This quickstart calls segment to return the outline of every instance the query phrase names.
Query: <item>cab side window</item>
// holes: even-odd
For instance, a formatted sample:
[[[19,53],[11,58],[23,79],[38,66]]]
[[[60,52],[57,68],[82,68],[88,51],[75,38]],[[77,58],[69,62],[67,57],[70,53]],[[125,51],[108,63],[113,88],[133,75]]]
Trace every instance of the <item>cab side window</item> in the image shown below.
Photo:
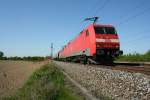
[[[86,36],[89,36],[89,32],[90,31],[86,30]]]

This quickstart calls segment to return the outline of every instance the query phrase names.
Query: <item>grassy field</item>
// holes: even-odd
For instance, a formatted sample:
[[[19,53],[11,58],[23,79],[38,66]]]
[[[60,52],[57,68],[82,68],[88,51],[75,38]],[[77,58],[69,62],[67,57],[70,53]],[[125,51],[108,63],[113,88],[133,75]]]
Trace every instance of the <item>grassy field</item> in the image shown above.
[[[4,97],[12,95],[20,88],[22,87],[27,80],[32,74],[34,71],[38,69],[42,66],[48,63],[46,61],[40,62],[23,61],[18,61],[4,60],[0,60],[0,81],[1,79],[0,86],[0,100],[1,100],[2,97]]]
[[[150,62],[150,51],[149,51],[144,54],[134,53],[136,54],[128,54],[120,56],[118,59],[115,60],[120,61],[124,61],[137,62]]]
[[[81,98],[74,94],[71,89],[66,87],[64,83],[64,79],[65,77],[61,71],[57,68],[55,64],[51,63],[46,65],[45,65],[39,69],[35,71],[27,81],[22,88],[19,89],[17,93],[13,96],[5,98],[2,99],[6,100],[81,100]]]

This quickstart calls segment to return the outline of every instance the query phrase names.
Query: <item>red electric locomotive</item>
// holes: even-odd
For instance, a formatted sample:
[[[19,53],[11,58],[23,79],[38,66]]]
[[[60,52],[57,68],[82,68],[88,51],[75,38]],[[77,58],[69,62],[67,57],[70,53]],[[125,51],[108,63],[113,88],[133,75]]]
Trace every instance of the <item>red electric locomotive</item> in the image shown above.
[[[85,62],[89,61],[93,61],[105,63],[112,62],[114,58],[118,56],[124,52],[120,51],[120,47],[119,38],[117,34],[116,29],[111,25],[104,25],[98,24],[92,23],[94,24],[91,24],[81,31],[79,35],[68,43],[68,44],[63,47],[63,49],[58,52],[58,57],[59,59],[63,59],[71,61],[81,61],[83,58]]]

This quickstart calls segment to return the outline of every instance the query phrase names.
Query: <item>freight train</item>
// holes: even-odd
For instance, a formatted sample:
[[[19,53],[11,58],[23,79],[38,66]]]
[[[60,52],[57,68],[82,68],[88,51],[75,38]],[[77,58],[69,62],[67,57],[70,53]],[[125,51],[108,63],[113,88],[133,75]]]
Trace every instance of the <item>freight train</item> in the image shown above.
[[[73,40],[69,41],[67,45],[66,45],[59,51],[57,55],[57,59],[59,59],[67,61],[83,62],[84,60],[84,63],[94,62],[107,63],[112,63],[114,59],[115,58],[119,56],[119,55],[123,53],[124,52],[120,50],[120,44],[118,35],[116,30],[114,26],[110,25],[106,25],[98,24],[92,23],[94,24],[91,24],[81,31]]]

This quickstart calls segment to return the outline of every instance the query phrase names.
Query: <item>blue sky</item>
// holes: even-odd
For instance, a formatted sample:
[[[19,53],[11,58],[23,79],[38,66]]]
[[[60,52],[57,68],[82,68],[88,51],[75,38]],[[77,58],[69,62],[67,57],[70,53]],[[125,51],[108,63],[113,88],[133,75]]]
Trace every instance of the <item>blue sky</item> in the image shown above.
[[[34,56],[36,55],[41,56],[45,56],[50,55],[50,46],[53,41],[54,45],[54,51],[56,52],[64,45],[70,40],[74,38],[85,26],[89,24],[88,22],[83,22],[84,18],[89,17],[96,16],[100,17],[99,22],[97,23],[104,24],[111,24],[115,26],[118,32],[120,39],[121,45],[121,49],[126,53],[131,53],[136,52],[143,53],[150,49],[150,43],[149,45],[150,37],[150,0],[0,0],[0,51],[4,52],[6,56]]]

